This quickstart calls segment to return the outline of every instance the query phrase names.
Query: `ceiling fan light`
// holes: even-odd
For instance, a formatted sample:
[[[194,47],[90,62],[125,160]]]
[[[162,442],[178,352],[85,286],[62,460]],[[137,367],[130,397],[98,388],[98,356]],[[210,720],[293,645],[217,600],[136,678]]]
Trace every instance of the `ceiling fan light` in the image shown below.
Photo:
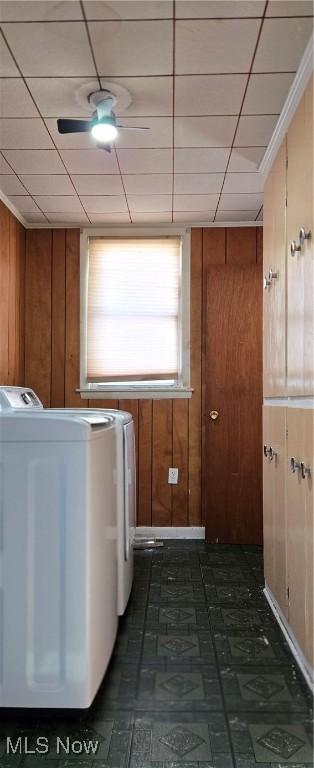
[[[107,144],[113,141],[117,138],[118,134],[117,128],[112,123],[104,122],[98,122],[93,125],[91,129],[91,133],[93,137],[98,143],[102,143]]]

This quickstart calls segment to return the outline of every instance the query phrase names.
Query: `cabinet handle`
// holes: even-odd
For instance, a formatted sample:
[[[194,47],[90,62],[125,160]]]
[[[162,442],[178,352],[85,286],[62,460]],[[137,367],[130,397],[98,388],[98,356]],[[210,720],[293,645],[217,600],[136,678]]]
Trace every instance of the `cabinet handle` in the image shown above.
[[[277,452],[270,446],[264,445],[263,447],[263,451],[265,458],[269,458],[271,462],[277,455]]]
[[[271,281],[278,278],[279,274],[278,272],[274,272],[270,267],[269,274],[269,280]]]
[[[292,239],[290,247],[291,256],[295,256],[296,252],[302,251],[301,250],[301,245],[297,245],[296,241]]]
[[[301,475],[302,479],[306,479],[306,475],[311,476],[311,471],[310,467],[306,467],[304,462],[302,460],[300,464],[301,471]]]
[[[290,460],[290,468],[293,474],[294,473],[296,472],[296,469],[300,469],[301,466],[299,462],[293,457],[291,457]]]
[[[265,290],[271,286],[271,280],[266,276],[264,276],[263,283],[264,288]]]
[[[303,246],[306,240],[311,239],[311,231],[306,232],[305,228],[303,227],[301,227],[299,234],[299,242],[301,247]]]

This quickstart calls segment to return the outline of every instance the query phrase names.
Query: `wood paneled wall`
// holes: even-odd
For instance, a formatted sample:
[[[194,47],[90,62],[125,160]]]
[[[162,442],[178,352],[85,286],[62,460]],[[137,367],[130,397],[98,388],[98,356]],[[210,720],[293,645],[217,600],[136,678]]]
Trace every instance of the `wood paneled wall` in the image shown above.
[[[25,229],[4,204],[0,200],[0,385],[16,385],[23,384],[24,378],[24,283],[25,261]]]
[[[191,380],[194,391],[191,399],[135,400],[82,400],[76,390],[79,385],[79,230],[45,230],[27,231],[26,265],[25,383],[34,389],[47,407],[117,407],[132,412],[135,422],[137,453],[138,525],[171,526],[197,526],[202,524],[201,459],[202,437],[202,391],[201,387],[202,357],[202,288],[203,266],[203,233],[207,240],[213,230],[192,229],[191,270]],[[233,230],[234,237],[228,240],[230,248],[260,248],[260,230],[253,228],[249,236],[245,234],[248,230],[241,228]],[[179,467],[179,482],[177,486],[168,485],[168,466]]]

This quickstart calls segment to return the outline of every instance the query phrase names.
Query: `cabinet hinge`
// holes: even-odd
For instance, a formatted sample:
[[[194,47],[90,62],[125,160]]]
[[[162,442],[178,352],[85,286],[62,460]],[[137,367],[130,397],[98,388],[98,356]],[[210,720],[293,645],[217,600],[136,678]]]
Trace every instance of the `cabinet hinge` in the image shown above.
[[[287,439],[288,437],[288,428],[285,429],[285,435]]]
[[[285,199],[285,205],[287,209],[287,195]]]
[[[287,597],[289,603],[289,601],[290,593],[289,588],[288,586],[287,589]]]

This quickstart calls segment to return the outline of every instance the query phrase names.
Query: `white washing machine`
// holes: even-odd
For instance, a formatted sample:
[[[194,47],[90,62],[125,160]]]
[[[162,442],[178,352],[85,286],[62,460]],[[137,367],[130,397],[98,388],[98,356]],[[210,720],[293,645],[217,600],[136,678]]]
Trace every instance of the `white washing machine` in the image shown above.
[[[90,417],[92,413],[108,415],[114,418],[116,427],[116,494],[117,516],[117,564],[118,568],[117,579],[117,612],[119,616],[124,615],[133,584],[133,550],[136,522],[136,469],[134,424],[132,415],[128,412],[114,409],[99,409],[95,405],[95,410],[89,409],[44,409],[46,413],[64,414]],[[19,388],[11,387],[11,394],[15,389],[18,393]],[[38,399],[39,408],[44,408]],[[30,390],[22,390],[28,392],[34,395]]]
[[[0,707],[88,708],[92,703],[109,662],[117,631],[117,548],[115,475],[116,471],[116,430],[114,420],[102,412],[89,412],[70,414],[43,409],[39,400],[30,389],[0,388]]]

